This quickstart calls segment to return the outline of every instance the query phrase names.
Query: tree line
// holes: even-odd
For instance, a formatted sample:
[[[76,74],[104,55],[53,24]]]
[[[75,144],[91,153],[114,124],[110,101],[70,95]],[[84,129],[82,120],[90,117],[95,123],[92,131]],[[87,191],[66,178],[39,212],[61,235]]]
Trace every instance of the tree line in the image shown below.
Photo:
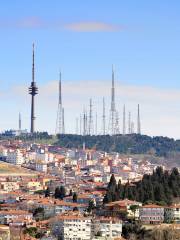
[[[171,205],[174,198],[180,197],[180,176],[179,172],[177,168],[173,168],[171,172],[163,171],[162,167],[157,167],[157,168],[152,175],[145,174],[142,179],[143,180],[133,183],[127,182],[124,186],[120,181],[117,183],[114,175],[112,175],[109,184],[108,184],[106,193],[104,197],[104,203],[113,202],[111,201],[116,201],[127,198],[131,200],[135,200],[144,203],[155,203],[163,205]]]
[[[165,137],[152,137],[144,135],[137,134],[117,135],[112,136],[108,135],[89,136],[89,135],[86,136],[70,134],[62,134],[57,136],[59,140],[55,144],[63,147],[72,148],[82,148],[84,142],[87,148],[92,148],[103,151],[110,152],[117,152],[127,154],[127,153],[136,154],[150,154],[158,156],[162,156],[165,157],[169,155],[169,153],[180,152],[180,140],[175,140],[171,138]]]

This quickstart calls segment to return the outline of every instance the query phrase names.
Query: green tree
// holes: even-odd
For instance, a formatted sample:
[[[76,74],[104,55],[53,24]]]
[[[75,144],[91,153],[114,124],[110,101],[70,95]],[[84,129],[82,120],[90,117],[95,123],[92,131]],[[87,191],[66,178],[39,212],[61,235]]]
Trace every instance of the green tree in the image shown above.
[[[78,196],[76,192],[74,192],[73,195],[73,202],[76,203],[77,203]]]
[[[50,195],[50,188],[48,186],[47,189],[45,191],[45,197],[49,197]]]
[[[89,204],[87,210],[90,214],[94,208],[95,210],[95,204],[93,199],[92,198],[89,202]]]

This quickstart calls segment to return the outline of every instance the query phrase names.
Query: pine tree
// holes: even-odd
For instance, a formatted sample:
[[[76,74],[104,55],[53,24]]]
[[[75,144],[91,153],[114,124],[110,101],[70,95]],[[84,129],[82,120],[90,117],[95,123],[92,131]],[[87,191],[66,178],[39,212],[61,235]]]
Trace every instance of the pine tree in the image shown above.
[[[73,202],[76,203],[77,203],[77,199],[78,197],[76,192],[74,192],[73,195]]]

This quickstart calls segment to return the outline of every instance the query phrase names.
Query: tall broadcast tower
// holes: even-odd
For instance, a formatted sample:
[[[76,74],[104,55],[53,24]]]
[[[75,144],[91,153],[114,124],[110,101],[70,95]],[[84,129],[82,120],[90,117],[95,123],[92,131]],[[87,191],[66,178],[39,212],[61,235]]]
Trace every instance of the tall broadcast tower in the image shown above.
[[[65,133],[64,118],[64,109],[62,105],[62,99],[61,84],[61,71],[59,74],[59,87],[58,85],[59,89],[58,104],[57,116],[56,123],[56,128],[55,133],[58,134],[63,134]]]
[[[115,122],[116,124],[116,116],[115,101],[115,93],[114,78],[114,70],[112,65],[112,81],[111,96],[111,105],[110,112],[109,127],[109,131],[110,135],[112,135],[116,134],[116,129],[115,124],[116,126]]]
[[[32,135],[33,134],[35,130],[34,124],[35,122],[35,95],[38,94],[38,89],[36,85],[35,78],[35,74],[34,59],[34,44],[33,42],[33,47],[32,62],[32,79],[31,86],[29,88],[29,94],[32,96],[31,101],[31,127],[30,131]]]

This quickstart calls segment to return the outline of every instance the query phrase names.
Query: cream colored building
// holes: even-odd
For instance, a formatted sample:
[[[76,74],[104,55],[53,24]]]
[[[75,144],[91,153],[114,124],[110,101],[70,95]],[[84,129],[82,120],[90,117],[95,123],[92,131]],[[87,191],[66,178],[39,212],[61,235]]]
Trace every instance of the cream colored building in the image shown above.
[[[24,163],[24,159],[23,155],[19,149],[15,150],[17,151],[8,152],[6,160],[7,162],[15,165],[22,165]]]

